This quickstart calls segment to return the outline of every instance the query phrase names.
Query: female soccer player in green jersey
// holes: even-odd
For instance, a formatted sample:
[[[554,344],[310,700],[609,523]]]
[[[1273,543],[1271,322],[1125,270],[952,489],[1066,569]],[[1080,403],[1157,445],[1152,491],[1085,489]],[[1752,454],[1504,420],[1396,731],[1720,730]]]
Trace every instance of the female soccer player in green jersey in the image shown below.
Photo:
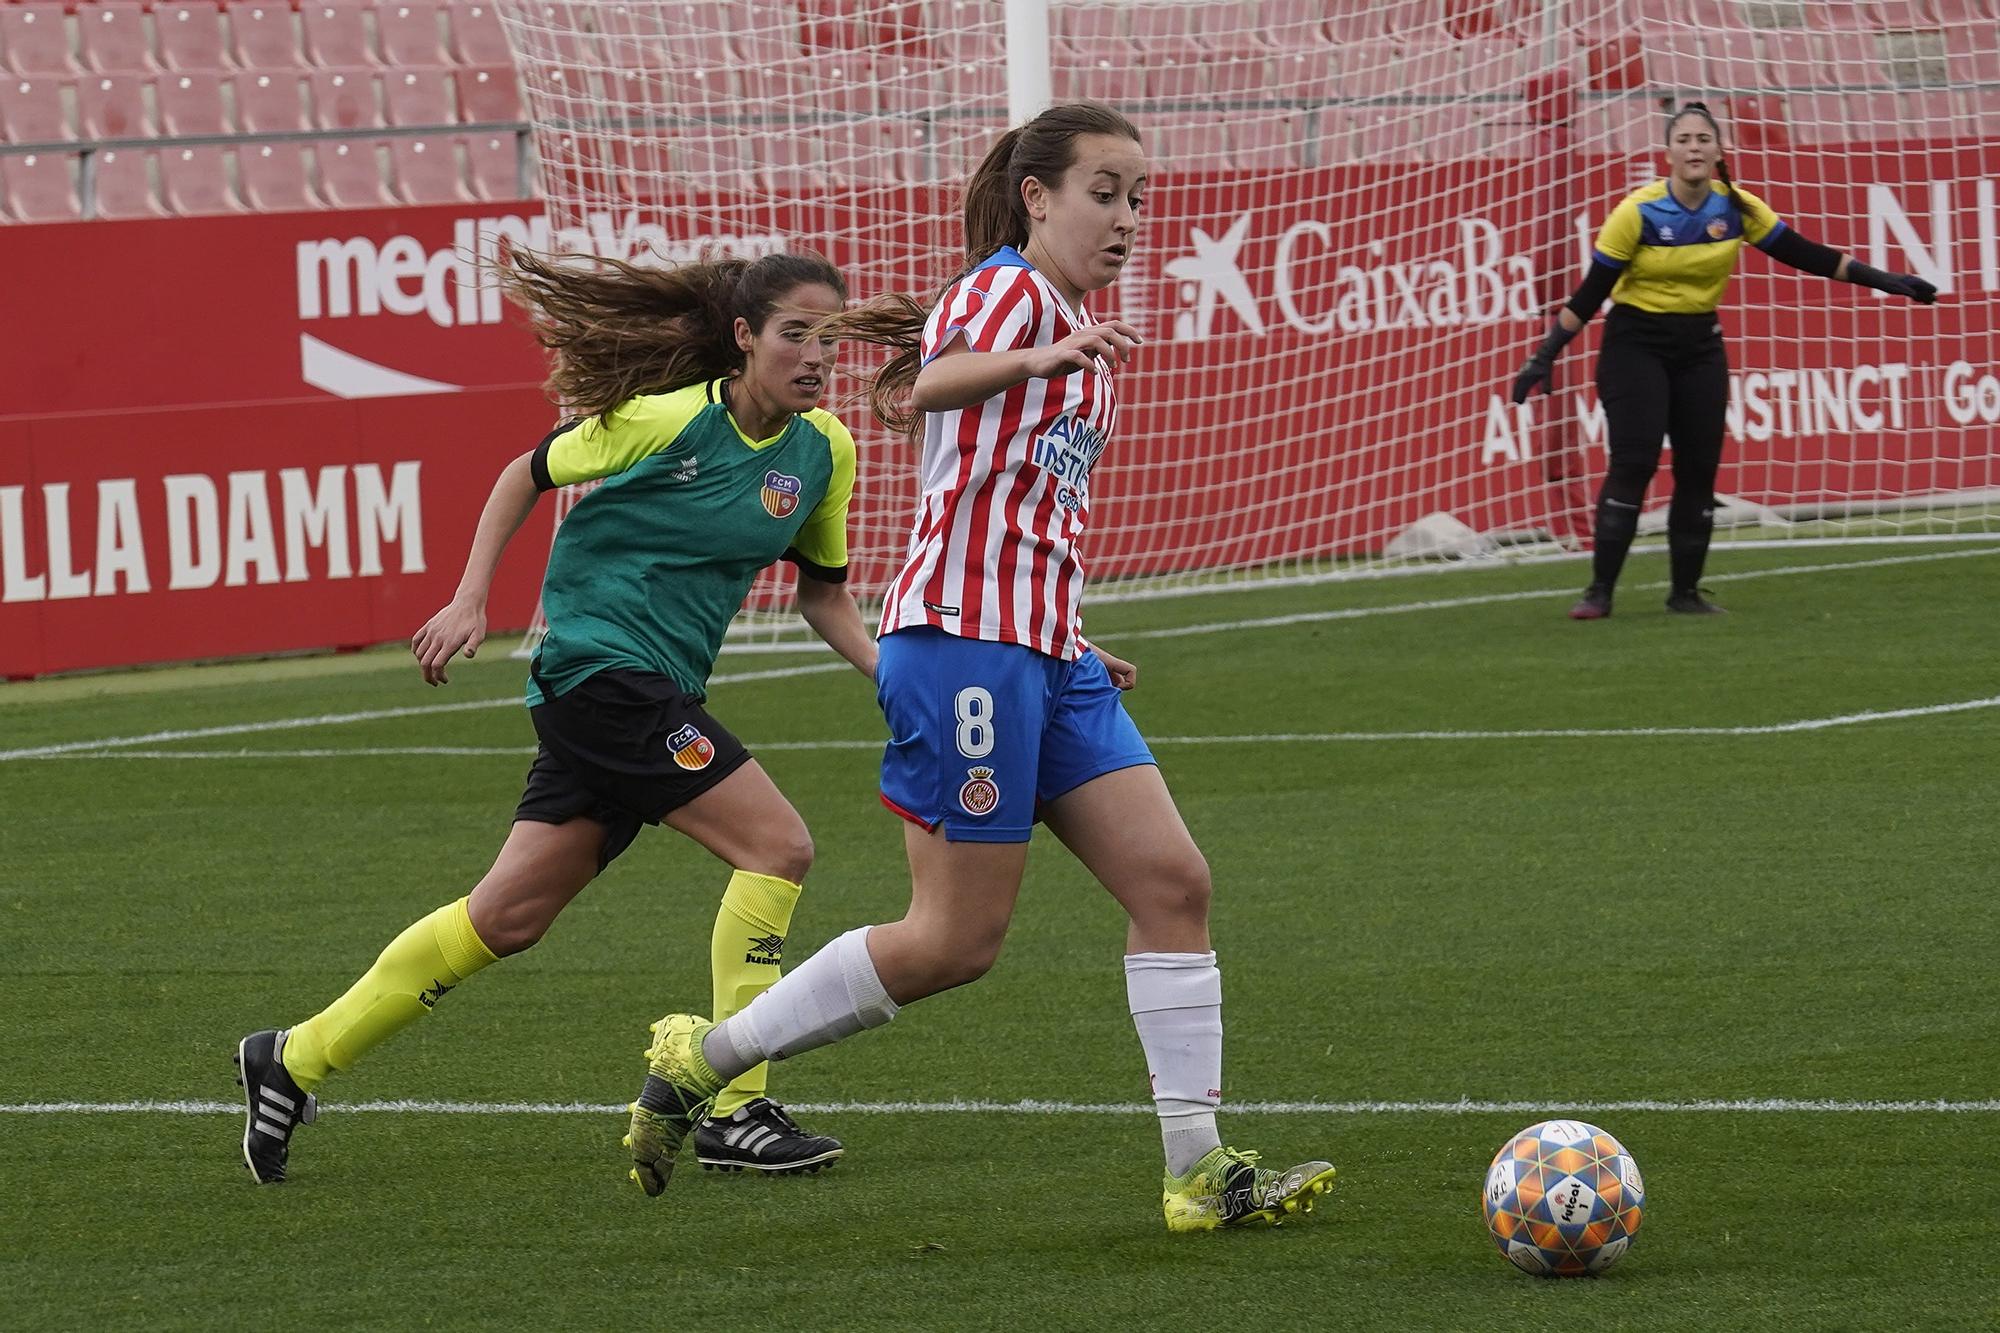
[[[855,450],[850,432],[820,404],[835,348],[810,328],[844,307],[841,274],[820,257],[788,254],[667,269],[543,259],[515,251],[502,279],[554,355],[550,392],[577,416],[504,468],[483,510],[457,596],[415,635],[411,646],[428,684],[443,684],[453,655],[472,655],[486,635],[486,599],[504,547],[549,488],[599,480],[566,516],[554,543],[541,595],[549,630],[531,664],[527,700],[540,745],[510,832],[493,866],[469,893],[403,930],[348,992],[308,1020],[244,1037],[236,1054],[247,1103],[243,1158],[259,1183],[284,1180],[291,1133],[313,1115],[318,1084],[412,1022],[477,970],[538,942],[567,904],[651,822],[683,832],[733,868],[712,933],[714,1005],[734,1013],[773,983],[813,846],[800,816],[736,738],[703,709],[705,687],[728,625],[760,569],[783,557],[799,568],[799,612],[828,644],[872,680],[878,653],[844,581]],[[696,1133],[704,1165],[775,1172],[814,1171],[841,1155],[837,1140],[805,1133],[764,1092],[763,1068],[732,1081]]]
[[[1671,587],[1666,609],[1683,615],[1720,612],[1698,589],[1712,536],[1715,484],[1722,453],[1728,397],[1728,363],[1716,312],[1744,241],[1803,271],[1931,304],[1937,290],[1923,279],[1874,269],[1791,230],[1763,201],[1730,180],[1719,125],[1703,103],[1691,101],[1673,114],[1667,128],[1666,157],[1671,177],[1635,190],[1612,211],[1597,239],[1589,272],[1513,383],[1511,397],[1518,405],[1550,377],[1556,357],[1609,296],[1613,300],[1596,376],[1606,416],[1610,462],[1596,508],[1592,581],[1568,615],[1582,621],[1610,615],[1613,591],[1635,533],[1644,494],[1658,466],[1663,436],[1672,440],[1674,489],[1668,517]]]

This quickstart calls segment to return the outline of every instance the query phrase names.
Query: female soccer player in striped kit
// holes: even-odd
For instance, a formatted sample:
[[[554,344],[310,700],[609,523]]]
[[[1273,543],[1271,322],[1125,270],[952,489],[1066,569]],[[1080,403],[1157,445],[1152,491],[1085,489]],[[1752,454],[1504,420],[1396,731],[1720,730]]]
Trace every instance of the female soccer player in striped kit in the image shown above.
[[[877,651],[845,582],[854,443],[844,425],[819,405],[833,348],[810,327],[842,308],[846,290],[839,272],[818,256],[785,255],[663,269],[553,262],[517,250],[504,280],[557,358],[550,389],[579,415],[503,469],[481,516],[458,595],[411,642],[428,684],[444,684],[450,659],[484,640],[486,596],[504,547],[547,489],[594,479],[604,483],[577,502],[558,531],[542,590],[549,631],[531,665],[528,704],[540,744],[508,837],[492,867],[471,892],[406,928],[346,993],[304,1023],[244,1037],[236,1053],[248,1104],[243,1159],[260,1183],[285,1179],[290,1135],[310,1115],[317,1086],[420,1017],[474,972],[537,943],[568,904],[650,823],[666,823],[732,867],[711,938],[715,1006],[733,1013],[774,980],[813,847],[801,818],[745,748],[704,709],[705,687],[726,629],[759,570],[783,557],[799,566],[799,611],[818,634],[865,675],[874,676]],[[837,1140],[803,1132],[765,1092],[765,1070],[745,1067],[695,1135],[703,1164],[776,1173],[815,1170],[842,1155]],[[634,926],[650,936],[654,916],[638,912]]]
[[[1148,168],[1133,126],[1108,108],[1081,104],[1056,106],[998,140],[971,180],[964,205],[968,267],[927,314],[908,298],[887,298],[821,327],[900,349],[872,386],[876,410],[892,426],[922,414],[921,501],[904,567],[891,586],[882,618],[877,692],[890,728],[881,799],[902,817],[914,888],[903,920],[841,935],[736,1016],[717,1025],[683,1014],[656,1023],[648,1080],[634,1109],[630,1142],[641,1182],[665,1181],[685,1130],[707,1097],[744,1067],[801,1053],[886,1022],[905,1004],[981,977],[999,954],[1023,876],[1032,824],[1042,819],[1130,914],[1124,966],[1131,1009],[1150,1070],[1167,1155],[1163,1206],[1170,1231],[1277,1221],[1310,1207],[1335,1173],[1321,1160],[1273,1171],[1220,1143],[1215,1122],[1221,1079],[1221,978],[1209,940],[1210,874],[1120,697],[1137,668],[1084,642],[1078,617],[1084,577],[1078,550],[1089,512],[1091,473],[1115,425],[1115,372],[1140,343],[1129,324],[1093,319],[1083,300],[1113,283],[1131,254]]]
[[[1745,240],[1791,267],[1930,304],[1936,288],[1920,278],[1878,270],[1807,239],[1786,225],[1761,199],[1734,184],[1727,170],[1719,125],[1703,103],[1690,102],[1671,115],[1665,144],[1669,178],[1640,188],[1616,206],[1599,233],[1588,273],[1511,386],[1517,405],[1550,376],[1556,357],[1609,296],[1613,300],[1596,376],[1606,416],[1610,462],[1596,507],[1592,580],[1569,617],[1587,621],[1611,615],[1614,587],[1635,534],[1644,494],[1658,466],[1663,435],[1672,441],[1674,490],[1669,509],[1670,613],[1713,614],[1721,610],[1698,589],[1713,530],[1714,488],[1722,452],[1729,387],[1727,359],[1716,311]]]

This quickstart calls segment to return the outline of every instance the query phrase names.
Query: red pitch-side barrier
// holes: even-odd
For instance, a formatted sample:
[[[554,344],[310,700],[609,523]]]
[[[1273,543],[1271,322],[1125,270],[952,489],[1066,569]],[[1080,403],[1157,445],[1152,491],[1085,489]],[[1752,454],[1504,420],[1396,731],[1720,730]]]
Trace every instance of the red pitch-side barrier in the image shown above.
[[[935,238],[920,212],[951,203],[894,189],[760,206],[763,230],[731,233],[726,198],[675,209],[675,236],[614,213],[563,235],[507,205],[5,228],[10,263],[0,376],[0,676],[377,642],[407,636],[450,594],[492,476],[551,425],[539,350],[474,262],[504,237],[539,248],[684,258],[709,245],[751,254],[797,242],[912,291],[937,275],[904,270]],[[1596,466],[1602,433],[1583,349],[1564,360],[1565,391],[1521,413],[1500,394],[1544,323],[1550,262],[1580,262],[1598,219],[1633,181],[1633,162],[1600,161],[1559,200],[1511,167],[1443,189],[1440,175],[1392,165],[1170,180],[1153,192],[1140,255],[1115,297],[1095,304],[1141,323],[1149,344],[1128,377],[1117,435],[1098,474],[1089,563],[1095,577],[1162,571],[1186,560],[1241,564],[1363,551],[1423,515],[1444,510],[1481,529],[1565,525]],[[1724,312],[1736,364],[1733,442],[1720,489],[1758,501],[1829,500],[1995,485],[2000,375],[1992,322],[2000,287],[2000,144],[1904,143],[1890,149],[1739,153],[1736,175],[1812,236],[1884,267],[1923,272],[1948,293],[1930,310],[1784,275],[1761,256],[1747,256]],[[526,622],[549,536],[544,516],[518,537],[494,592],[494,624]],[[898,523],[871,508],[908,502],[864,489],[857,520]],[[890,571],[857,569],[868,587]]]

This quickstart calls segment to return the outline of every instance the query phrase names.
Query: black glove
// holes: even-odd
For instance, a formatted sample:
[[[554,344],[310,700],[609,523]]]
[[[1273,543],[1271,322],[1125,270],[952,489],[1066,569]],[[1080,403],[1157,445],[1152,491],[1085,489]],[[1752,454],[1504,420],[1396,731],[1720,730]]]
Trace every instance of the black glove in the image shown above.
[[[1536,387],[1544,385],[1551,375],[1556,358],[1576,333],[1565,329],[1558,318],[1514,379],[1510,393],[1511,401],[1517,405],[1525,403]]]
[[[1851,283],[1907,298],[1921,304],[1935,304],[1938,294],[1937,288],[1930,282],[1912,275],[1882,271],[1848,257],[1847,280]]]

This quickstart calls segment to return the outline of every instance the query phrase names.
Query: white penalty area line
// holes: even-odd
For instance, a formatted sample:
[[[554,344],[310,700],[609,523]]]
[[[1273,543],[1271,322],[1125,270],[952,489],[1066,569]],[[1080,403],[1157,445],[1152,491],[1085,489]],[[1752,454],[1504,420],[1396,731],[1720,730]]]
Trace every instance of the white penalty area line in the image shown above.
[[[1821,1099],[1756,1098],[1672,1100],[1646,1099],[1566,1102],[1510,1101],[1286,1101],[1225,1103],[1224,1110],[1236,1115],[1473,1115],[1496,1114],[1562,1116],[1616,1112],[1787,1114],[1987,1114],[2000,1112],[2000,1099],[1966,1100],[1930,1099],[1865,1101]],[[983,1100],[791,1103],[790,1109],[804,1113],[932,1115],[979,1114],[1037,1116],[1155,1116],[1151,1103],[1083,1103],[1026,1099],[1016,1101]],[[627,1115],[630,1103],[435,1101],[431,1100],[379,1100],[322,1104],[321,1111],[386,1114],[499,1115]],[[173,1101],[84,1102],[79,1101],[0,1104],[0,1114],[39,1115],[146,1114],[215,1115],[243,1114],[241,1101]]]
[[[174,742],[521,706],[518,694],[504,697],[289,718],[0,750],[0,762],[68,756],[109,757],[93,753]],[[1574,587],[1434,599],[1109,634],[1106,643],[1184,637],[1573,596]],[[1710,576],[1709,582],[1719,582],[1886,567],[2000,554],[2000,549],[1986,548],[1779,567]],[[1759,734],[1762,729],[1681,730],[1338,734],[1293,738],[1315,740],[1520,739],[1544,736]],[[843,661],[713,676],[710,684],[743,683],[851,670]],[[512,748],[485,750],[474,747],[423,747],[329,752],[335,754],[420,755],[433,754],[524,753]],[[327,757],[319,752],[169,752],[144,755],[151,758]],[[800,742],[760,746],[764,750],[873,747],[878,742]],[[1234,737],[1156,738],[1155,744],[1237,743],[1247,738]],[[1820,719],[1813,723],[1780,724],[1776,730],[1809,730],[1838,723]],[[1981,702],[1938,706],[1944,710],[1988,705]],[[1635,586],[1654,590],[1668,586],[1663,582]],[[1855,715],[1856,720],[1876,720],[1875,715]]]
[[[1966,712],[2000,707],[2000,695],[1942,704],[1860,712],[1770,724],[1731,726],[1289,733],[1149,737],[1150,746],[1440,742],[1699,737],[1746,737],[1807,733],[1866,724]],[[271,760],[394,757],[531,757],[534,747],[413,746],[409,747],[335,747],[311,749],[137,750],[68,751],[23,758],[82,760]],[[820,740],[748,744],[751,752],[881,750],[882,740]]]

